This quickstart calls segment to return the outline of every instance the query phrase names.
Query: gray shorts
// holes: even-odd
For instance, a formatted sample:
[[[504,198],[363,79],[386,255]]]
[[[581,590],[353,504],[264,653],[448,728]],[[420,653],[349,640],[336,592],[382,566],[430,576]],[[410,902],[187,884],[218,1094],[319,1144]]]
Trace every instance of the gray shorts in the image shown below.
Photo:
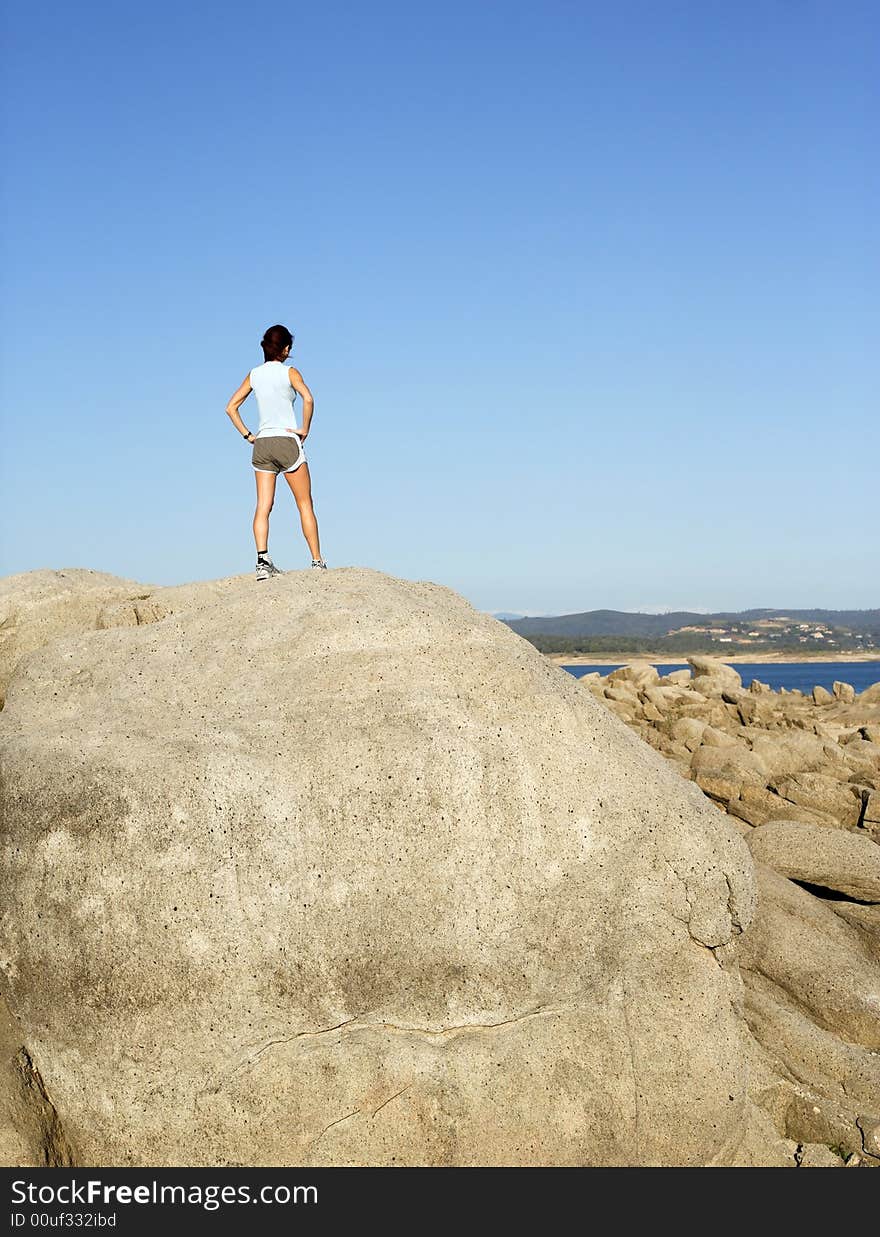
[[[252,464],[255,471],[278,474],[292,471],[299,467],[306,459],[303,447],[298,435],[292,433],[282,436],[266,436],[256,439],[253,445]]]

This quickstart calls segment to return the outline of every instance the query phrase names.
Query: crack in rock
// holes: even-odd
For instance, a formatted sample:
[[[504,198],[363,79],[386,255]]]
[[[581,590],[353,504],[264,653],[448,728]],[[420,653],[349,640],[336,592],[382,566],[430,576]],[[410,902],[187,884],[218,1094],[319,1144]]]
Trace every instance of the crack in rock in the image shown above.
[[[408,1084],[408,1085],[392,1095],[381,1103],[372,1113],[370,1119],[372,1120],[382,1108],[407,1091],[410,1090],[413,1084]]]
[[[362,1114],[363,1109],[356,1109],[327,1124],[306,1146],[303,1150],[303,1155],[308,1154],[328,1130],[334,1126]],[[410,1083],[384,1100],[369,1114],[369,1120],[373,1119],[381,1109],[406,1092],[414,1085]]]
[[[520,1015],[493,1023],[482,1024],[472,1023],[435,1028],[429,1028],[399,1024],[383,1021],[369,1022],[356,1017],[328,1027],[313,1031],[303,1031],[287,1036],[275,1036],[247,1050],[229,1071],[198,1092],[197,1099],[206,1094],[215,1094],[252,1066],[271,1048],[301,1040],[315,1040],[341,1032],[348,1034],[363,1030],[372,1030],[394,1034],[415,1036],[431,1043],[442,1043],[462,1035],[488,1033],[537,1017],[557,1015],[577,1010],[575,1006],[537,1007]]]
[[[322,1129],[306,1146],[303,1150],[303,1155],[308,1154],[328,1130],[334,1126],[348,1120],[353,1117],[360,1115],[360,1109],[357,1109],[352,1112],[345,1115],[331,1122]]]

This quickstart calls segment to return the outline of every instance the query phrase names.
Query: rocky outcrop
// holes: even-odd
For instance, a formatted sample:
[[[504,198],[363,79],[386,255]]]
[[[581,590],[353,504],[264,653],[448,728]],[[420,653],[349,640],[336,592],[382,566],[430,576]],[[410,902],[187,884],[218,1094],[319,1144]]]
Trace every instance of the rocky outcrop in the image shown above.
[[[757,861],[758,899],[756,915],[740,946],[746,1016],[754,1038],[751,1093],[768,1114],[779,1137],[795,1141],[800,1166],[840,1163],[880,1166],[880,744],[880,695],[873,687],[857,696],[848,684],[836,683],[834,693],[776,693],[761,685],[744,693],[707,658],[694,658],[691,688],[676,671],[676,697],[656,695],[673,677],[660,678],[657,691],[639,690],[623,704],[608,688],[612,677],[591,676],[587,688],[662,754],[737,823]],[[834,1148],[835,1162],[814,1148]]]
[[[747,1021],[771,1068],[754,1074],[753,1095],[775,1116],[778,1132],[801,1143],[818,1141],[861,1157],[866,1164],[880,1163],[864,1134],[880,1124],[880,1023],[877,1016],[878,960],[861,931],[836,913],[834,907],[759,863],[759,911],[742,944],[742,968],[746,991],[745,1006]]]
[[[508,629],[443,587],[349,568],[289,573],[260,587],[243,577],[107,600],[101,623],[19,657],[0,722],[2,752],[2,873],[9,894],[0,926],[2,978],[35,1071],[80,1162],[96,1165],[449,1164],[713,1164],[794,1162],[795,1142],[785,1140],[748,1095],[753,1042],[745,1023],[736,945],[754,912],[753,860],[731,820],[584,690]],[[138,601],[150,603],[148,621],[129,622]],[[653,681],[649,675],[617,683],[637,692]]]
[[[850,700],[844,684],[820,706],[801,693],[743,690],[738,672],[706,656],[690,658],[695,674],[685,681],[686,672],[675,672],[651,684],[643,678],[642,662],[636,665],[635,676],[625,666],[605,678],[592,674],[579,681],[649,743],[677,765],[682,774],[695,782],[722,808],[747,824],[758,827],[774,819],[800,819],[837,828],[861,827],[872,833],[873,817],[880,815],[880,755],[880,697],[874,703],[871,688]]]

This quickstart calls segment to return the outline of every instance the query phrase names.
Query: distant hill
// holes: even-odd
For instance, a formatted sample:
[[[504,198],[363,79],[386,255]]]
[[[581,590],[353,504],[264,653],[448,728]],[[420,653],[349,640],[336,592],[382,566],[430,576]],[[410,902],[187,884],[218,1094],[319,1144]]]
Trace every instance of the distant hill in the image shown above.
[[[522,636],[542,635],[578,638],[594,636],[615,636],[644,638],[663,637],[687,627],[705,628],[735,624],[748,624],[771,620],[790,620],[792,625],[808,623],[846,631],[856,635],[880,635],[880,609],[861,610],[789,609],[758,608],[737,612],[698,613],[694,612],[672,612],[661,614],[632,613],[613,610],[599,610],[555,616],[523,617],[503,621]]]
[[[586,612],[554,616],[525,617],[509,621],[508,625],[519,634],[526,636],[539,634],[578,637],[598,635],[605,636],[616,636],[620,635],[645,637],[663,635],[689,623],[705,620],[710,616],[681,612],[657,615],[624,612],[613,610],[597,610]]]

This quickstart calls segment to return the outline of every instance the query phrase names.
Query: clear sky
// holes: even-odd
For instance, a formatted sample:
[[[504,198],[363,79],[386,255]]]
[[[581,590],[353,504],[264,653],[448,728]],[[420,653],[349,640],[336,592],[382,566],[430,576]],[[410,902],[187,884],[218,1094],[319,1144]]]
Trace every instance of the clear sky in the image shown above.
[[[266,326],[284,322],[297,337],[292,358],[315,394],[315,415],[307,449],[324,555],[330,566],[362,565],[455,588],[481,609],[540,614],[609,607],[633,610],[880,606],[877,171],[880,8],[873,0],[581,0],[334,3],[50,3],[7,5],[5,24],[0,573],[82,565],[161,585],[253,571],[251,453],[224,413],[227,399],[262,356],[258,343]],[[309,566],[291,494],[280,481],[269,548],[281,568]],[[258,424],[253,395],[241,409],[247,424]]]

